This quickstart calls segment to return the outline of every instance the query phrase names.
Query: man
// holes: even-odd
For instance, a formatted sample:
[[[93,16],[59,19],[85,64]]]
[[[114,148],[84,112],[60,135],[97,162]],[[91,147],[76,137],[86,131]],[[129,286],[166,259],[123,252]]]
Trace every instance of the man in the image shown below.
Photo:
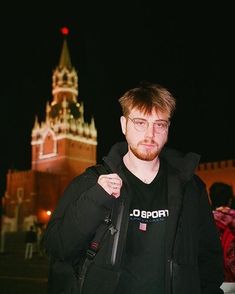
[[[34,231],[34,226],[31,225],[29,229],[26,233],[25,238],[25,259],[32,259],[34,247],[34,243],[35,244],[37,240],[37,236],[35,230]]]
[[[62,197],[47,227],[45,238],[46,251],[55,258],[74,264],[78,261],[82,251],[87,247],[95,232],[103,221],[111,212],[111,220],[115,230],[110,230],[90,267],[87,271],[83,285],[82,294],[133,294],[213,294],[224,293],[219,289],[223,279],[222,254],[219,238],[214,222],[205,187],[201,180],[193,174],[200,160],[198,155],[191,153],[185,155],[165,147],[168,137],[168,132],[171,118],[175,109],[175,99],[168,90],[159,85],[147,83],[126,92],[119,100],[123,113],[121,120],[121,127],[127,141],[113,145],[107,157],[103,157],[103,163],[111,172],[96,177],[88,168],[84,173],[73,180]],[[57,278],[57,282],[66,280]]]

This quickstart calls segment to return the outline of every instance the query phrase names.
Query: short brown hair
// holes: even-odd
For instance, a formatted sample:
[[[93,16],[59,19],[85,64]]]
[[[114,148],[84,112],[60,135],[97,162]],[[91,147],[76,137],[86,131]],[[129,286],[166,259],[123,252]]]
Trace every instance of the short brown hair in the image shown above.
[[[175,110],[176,105],[176,101],[172,94],[165,88],[159,84],[155,84],[146,82],[142,83],[135,88],[129,90],[122,95],[118,100],[121,106],[122,110],[124,116],[128,116],[131,110],[131,109],[135,108],[146,113],[150,113],[154,108],[156,112],[159,111],[168,113],[171,118]]]

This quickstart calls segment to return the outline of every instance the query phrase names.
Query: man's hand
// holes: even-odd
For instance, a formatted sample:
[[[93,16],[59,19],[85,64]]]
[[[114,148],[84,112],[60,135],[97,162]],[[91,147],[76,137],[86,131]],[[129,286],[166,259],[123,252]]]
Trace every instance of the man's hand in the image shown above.
[[[111,174],[107,174],[99,176],[98,180],[98,184],[109,194],[117,198],[120,196],[120,192],[122,185],[122,179],[115,173]]]

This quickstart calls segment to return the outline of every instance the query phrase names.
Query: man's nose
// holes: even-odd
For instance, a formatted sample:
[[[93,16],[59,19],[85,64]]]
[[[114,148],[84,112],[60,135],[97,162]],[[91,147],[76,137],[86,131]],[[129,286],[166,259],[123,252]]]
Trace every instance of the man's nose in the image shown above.
[[[147,137],[153,137],[154,135],[154,123],[150,122],[148,122],[148,127],[147,125],[146,133],[145,133]]]

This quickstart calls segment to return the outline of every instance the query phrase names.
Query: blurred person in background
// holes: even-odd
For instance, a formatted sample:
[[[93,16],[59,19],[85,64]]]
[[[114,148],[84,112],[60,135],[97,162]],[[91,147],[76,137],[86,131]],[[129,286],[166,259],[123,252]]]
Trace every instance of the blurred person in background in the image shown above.
[[[209,190],[209,195],[213,209],[213,213],[216,224],[218,229],[223,250],[224,270],[224,282],[221,288],[227,293],[235,293],[235,209],[232,209],[231,206],[234,198],[232,186],[228,184],[221,182],[216,182],[212,184]]]

